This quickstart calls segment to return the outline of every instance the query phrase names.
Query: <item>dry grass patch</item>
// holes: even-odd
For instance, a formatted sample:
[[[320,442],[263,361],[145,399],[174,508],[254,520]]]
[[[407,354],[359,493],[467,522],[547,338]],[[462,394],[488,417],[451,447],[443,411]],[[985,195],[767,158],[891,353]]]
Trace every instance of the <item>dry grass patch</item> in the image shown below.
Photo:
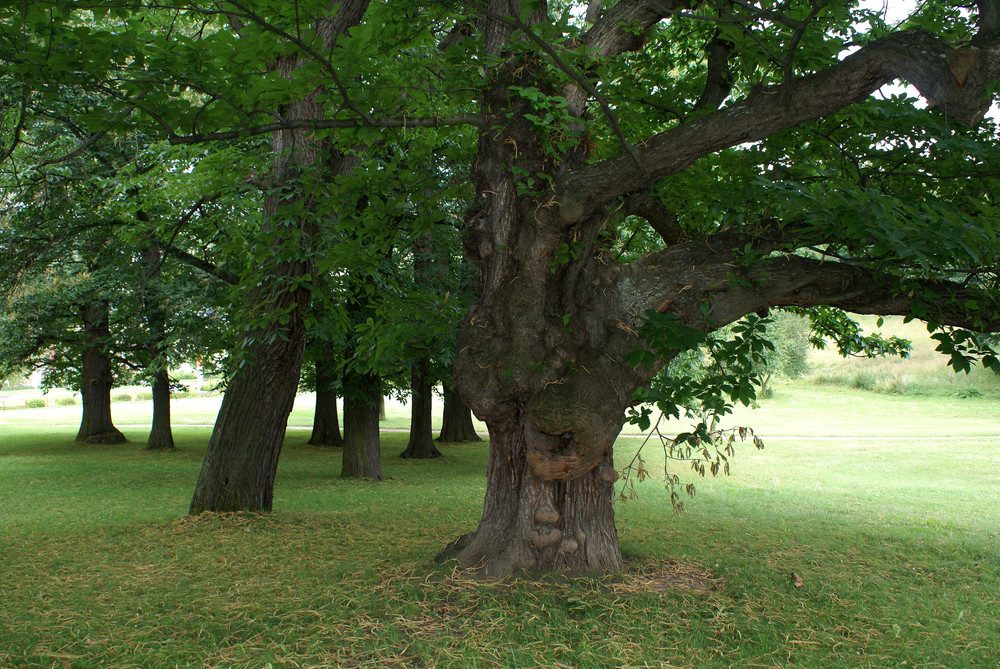
[[[615,592],[634,594],[641,593],[652,593],[663,594],[680,592],[699,593],[707,593],[723,590],[724,580],[701,566],[670,561],[663,562],[649,561],[640,566],[637,570],[629,570],[622,575],[622,581],[609,583],[609,587]]]

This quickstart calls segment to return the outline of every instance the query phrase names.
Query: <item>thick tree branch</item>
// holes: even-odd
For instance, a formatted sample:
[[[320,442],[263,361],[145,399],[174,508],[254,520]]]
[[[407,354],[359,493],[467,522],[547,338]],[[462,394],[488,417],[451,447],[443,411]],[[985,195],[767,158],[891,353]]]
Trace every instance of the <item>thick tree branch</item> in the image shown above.
[[[902,78],[915,85],[931,106],[940,108],[951,118],[964,125],[974,125],[989,108],[990,98],[985,94],[987,85],[1000,76],[1000,35],[980,40],[976,43],[978,63],[960,88],[948,68],[947,55],[954,49],[925,30],[909,30],[879,39],[821,72],[791,80],[785,85],[755,91],[738,103],[653,136],[636,149],[642,166],[635,166],[632,155],[624,153],[568,172],[557,184],[555,201],[561,205],[561,219],[567,223],[578,221],[612,199],[630,191],[639,190],[664,177],[684,170],[701,157],[738,144],[756,141],[803,122],[829,114],[865,98],[884,84]]]
[[[511,23],[527,36],[552,59],[554,63],[584,91],[598,102],[606,118],[622,149],[634,157],[635,165],[639,165],[638,157],[634,155],[634,149],[627,141],[610,104],[606,99],[586,77],[567,64],[559,55],[554,47],[535,33],[532,29],[515,16]],[[503,22],[503,17],[490,17]]]
[[[638,49],[644,41],[647,31],[659,21],[678,10],[687,9],[696,4],[696,0],[623,0],[606,10],[590,29],[581,36],[582,42],[593,50],[594,55],[600,59]]]
[[[977,4],[978,12],[978,19],[979,35],[987,37],[995,35],[1000,28],[1000,2],[997,0],[978,0]]]
[[[487,118],[478,114],[457,114],[453,115],[409,118],[405,117],[391,118],[351,119],[290,119],[279,122],[227,131],[181,135],[172,134],[167,138],[171,145],[185,145],[258,136],[284,130],[307,129],[316,130],[346,128],[375,127],[388,128],[425,128],[467,125],[482,127],[487,125]]]
[[[682,231],[677,221],[677,215],[666,207],[659,198],[647,191],[628,194],[619,213],[625,216],[635,215],[644,219],[663,240],[667,246],[677,243],[681,239]]]
[[[234,285],[239,284],[239,276],[232,272],[194,255],[188,252],[173,246],[166,246],[163,250],[177,259],[225,282]]]
[[[588,23],[593,23],[597,21],[600,16],[603,6],[603,0],[589,0],[585,16],[585,21]]]
[[[707,75],[705,87],[701,95],[693,108],[694,110],[707,109],[717,109],[723,104],[730,93],[733,85],[733,78],[730,71],[728,61],[732,48],[732,43],[722,38],[717,34],[705,47],[707,58]]]
[[[786,256],[765,261],[756,272],[763,286],[762,295],[771,298],[771,304],[762,306],[809,306],[830,305],[855,313],[877,315],[903,315],[920,313],[940,324],[976,330],[1000,331],[1000,304],[995,302],[980,311],[971,311],[965,306],[968,301],[982,302],[983,294],[954,281],[899,278],[888,274],[880,274],[851,263],[827,262],[796,256]],[[720,306],[743,299],[751,289],[736,288],[719,302]]]
[[[698,240],[679,244],[649,256],[627,267],[622,275],[634,296],[630,310],[637,316],[649,308],[681,314],[692,325],[700,326],[699,319],[707,317],[713,327],[721,327],[746,315],[769,307],[830,305],[856,313],[878,315],[917,315],[943,325],[957,326],[979,331],[1000,331],[1000,300],[984,300],[983,292],[954,281],[903,277],[875,271],[854,263],[821,260],[793,255],[777,255],[754,261],[742,267],[736,252],[744,247],[736,241],[748,239],[731,231]],[[776,242],[758,241],[753,243],[761,253],[777,247]],[[972,299],[982,307],[971,311],[966,305]]]

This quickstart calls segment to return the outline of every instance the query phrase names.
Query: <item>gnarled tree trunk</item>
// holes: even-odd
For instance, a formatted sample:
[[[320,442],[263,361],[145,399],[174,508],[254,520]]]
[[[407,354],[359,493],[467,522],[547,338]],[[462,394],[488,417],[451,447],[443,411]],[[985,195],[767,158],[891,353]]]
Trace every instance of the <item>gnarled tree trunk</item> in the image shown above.
[[[419,360],[413,364],[411,371],[411,419],[408,445],[399,457],[406,458],[433,458],[442,456],[441,452],[435,446],[432,433],[432,403],[433,399],[431,383],[428,377],[426,360]]]
[[[459,393],[453,389],[445,387],[444,392],[442,426],[437,441],[444,443],[456,443],[481,442],[482,438],[476,433],[473,423],[471,410],[464,404]]]
[[[585,137],[580,133],[580,145],[556,156],[542,140],[532,120],[538,113],[531,100],[517,92],[527,86],[546,96],[562,93],[544,79],[543,65],[515,55],[489,73],[494,86],[483,94],[483,113],[498,121],[481,132],[473,177],[477,191],[476,206],[467,216],[464,240],[467,253],[479,269],[478,297],[460,330],[453,379],[465,402],[490,430],[490,456],[484,512],[478,528],[446,550],[462,564],[498,575],[521,569],[598,571],[622,566],[611,500],[615,474],[611,447],[618,434],[635,379],[624,367],[615,325],[607,318],[617,311],[594,246],[598,230],[586,221],[561,220],[550,191],[542,186],[585,159]],[[487,54],[502,54],[513,34],[508,23],[485,21]],[[489,9],[497,16],[508,14],[504,0],[492,0]],[[547,10],[543,1],[531,20],[544,20]]]
[[[511,422],[490,424],[490,457],[487,472],[487,492],[483,515],[476,531],[458,539],[442,553],[442,557],[455,557],[465,566],[482,570],[487,575],[503,575],[519,570],[547,569],[601,571],[621,568],[622,562],[612,505],[613,482],[618,478],[612,466],[610,448],[598,465],[580,477],[566,481],[541,479],[537,476],[530,465],[531,446],[525,435],[535,432],[523,407],[513,405],[502,410]]]
[[[96,302],[84,305],[80,311],[84,327],[85,347],[81,355],[80,386],[82,401],[82,418],[76,441],[97,444],[113,444],[127,441],[124,435],[112,424],[111,407],[111,391],[114,383],[111,362],[105,350],[111,340],[108,316],[108,304]]]

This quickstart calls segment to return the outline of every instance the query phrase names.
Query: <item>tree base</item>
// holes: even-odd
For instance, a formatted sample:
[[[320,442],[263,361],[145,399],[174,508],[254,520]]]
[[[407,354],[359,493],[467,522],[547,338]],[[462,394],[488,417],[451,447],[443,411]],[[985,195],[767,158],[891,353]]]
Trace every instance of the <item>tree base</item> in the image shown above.
[[[446,389],[444,393],[444,402],[442,426],[436,441],[440,443],[462,443],[480,442],[484,440],[475,432],[471,412],[462,401],[457,391]]]
[[[168,445],[153,445],[147,444],[143,449],[144,451],[155,452],[160,452],[173,451],[177,449],[175,447],[172,443]]]
[[[407,451],[402,452],[399,457],[402,459],[427,459],[440,458],[444,455],[435,449],[434,453],[420,454],[414,454]]]
[[[116,430],[112,432],[107,432],[89,435],[85,437],[77,437],[76,442],[91,445],[111,445],[129,442],[124,434]]]
[[[523,571],[554,571],[568,573],[598,573],[621,570],[624,565],[618,542],[611,497],[612,484],[616,476],[610,466],[610,453],[600,466],[575,480],[555,482],[538,480],[524,465],[520,473],[506,470],[507,460],[493,452],[491,458],[484,515],[476,531],[460,537],[447,546],[438,557],[438,561],[456,559],[462,567],[478,572],[486,577],[500,577]],[[516,479],[520,484],[510,485]]]
[[[443,454],[437,449],[429,434],[424,438],[411,439],[406,449],[401,453],[399,457],[405,459],[427,459],[443,457]]]
[[[478,530],[460,536],[444,548],[434,559],[438,564],[453,560],[457,561],[461,567],[486,578],[499,578],[513,574],[540,571],[553,571],[570,574],[599,574],[623,569],[624,562],[616,542],[595,550],[595,546],[580,552],[580,542],[576,539],[562,539],[554,552],[548,555],[540,555],[538,549],[529,542],[512,542],[499,545],[495,539]]]
[[[339,442],[333,443],[323,442],[317,443],[311,440],[307,442],[306,441],[307,445],[313,446],[319,448],[326,449],[343,448],[344,444],[342,438]]]

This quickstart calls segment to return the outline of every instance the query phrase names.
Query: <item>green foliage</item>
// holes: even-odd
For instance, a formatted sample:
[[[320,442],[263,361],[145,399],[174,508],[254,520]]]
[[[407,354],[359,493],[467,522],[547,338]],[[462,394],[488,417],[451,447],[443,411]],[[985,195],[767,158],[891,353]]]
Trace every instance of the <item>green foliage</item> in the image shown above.
[[[763,379],[759,395],[763,398],[770,396],[771,388],[768,383],[772,376],[779,376],[790,379],[801,377],[808,371],[808,354],[810,346],[810,328],[807,320],[797,315],[784,311],[771,315],[765,327],[765,335],[773,348],[764,353],[763,360],[757,368],[757,373]]]
[[[643,324],[639,331],[645,346],[629,355],[628,362],[654,370],[658,360],[669,360],[681,353],[691,354],[700,349],[705,350],[695,374],[661,373],[654,377],[648,389],[640,389],[634,394],[638,405],[628,410],[627,420],[644,431],[650,429],[653,406],[660,414],[652,432],[665,450],[665,463],[672,460],[690,463],[692,469],[701,476],[730,473],[729,459],[735,454],[734,441],[750,439],[759,450],[764,444],[748,427],[721,428],[720,418],[732,412],[735,404],[751,405],[756,401],[758,387],[762,385],[761,375],[767,364],[766,354],[776,349],[767,336],[768,321],[751,314],[729,328],[710,333],[686,325],[675,315],[648,310]],[[625,469],[625,480],[619,500],[631,498],[635,484],[645,479],[645,468],[639,455]],[[661,420],[683,417],[696,420],[690,431],[682,431],[672,436],[661,433],[659,427]],[[678,475],[667,472],[667,484],[671,489],[671,501],[675,511],[680,512],[684,507],[677,490],[681,483]],[[684,486],[689,495],[695,495],[694,485]]]
[[[833,340],[841,356],[858,356],[867,357],[894,356],[906,357],[910,350],[910,341],[893,336],[885,338],[879,333],[864,334],[862,329],[855,319],[841,309],[824,306],[808,309],[791,311],[804,315],[809,319],[812,332],[809,341],[815,348],[822,349],[826,348],[826,339]]]
[[[755,387],[760,385],[758,368],[766,363],[766,351],[774,351],[774,346],[766,337],[766,321],[752,314],[735,325],[725,334],[709,333],[686,325],[674,314],[661,314],[649,309],[639,333],[646,346],[629,355],[628,361],[634,365],[641,364],[653,370],[658,360],[669,360],[680,352],[703,347],[707,357],[704,372],[697,377],[674,377],[662,374],[656,377],[653,386],[637,395],[639,401],[653,404],[669,418],[705,414],[721,416],[730,413],[734,403],[749,405],[756,399]],[[649,427],[649,407],[631,411],[629,420],[644,429]]]
[[[48,405],[44,398],[31,398],[26,401],[26,408],[44,408]]]
[[[56,404],[60,406],[76,406],[79,402],[76,397],[62,397],[55,400]]]
[[[111,398],[113,402],[131,402],[133,398],[130,393],[120,393],[114,394]]]
[[[927,330],[933,333],[930,337],[938,342],[937,351],[949,356],[948,364],[953,367],[956,372],[964,372],[968,374],[973,364],[977,361],[995,373],[1000,374],[1000,360],[996,350],[983,339],[974,333],[962,328],[937,327],[931,324]]]

